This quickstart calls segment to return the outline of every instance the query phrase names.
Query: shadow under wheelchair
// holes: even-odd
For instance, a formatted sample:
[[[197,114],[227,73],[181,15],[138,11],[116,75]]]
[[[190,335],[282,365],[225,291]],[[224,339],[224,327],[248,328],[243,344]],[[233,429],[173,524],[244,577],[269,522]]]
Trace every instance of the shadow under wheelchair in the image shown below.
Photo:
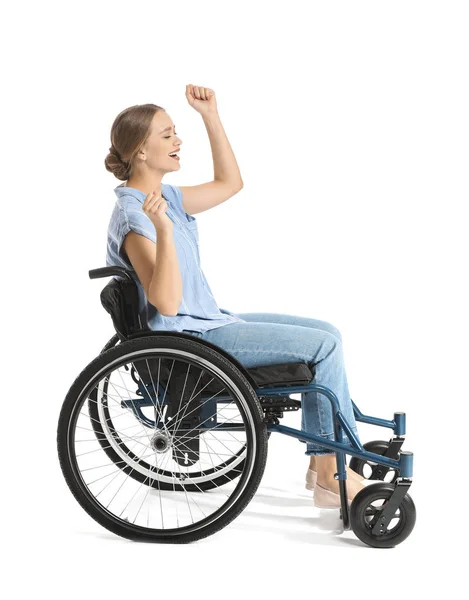
[[[167,543],[187,543],[209,536],[226,526],[242,512],[256,493],[265,469],[269,437],[273,431],[294,437],[302,442],[312,441],[336,452],[341,501],[340,516],[345,530],[351,529],[362,542],[374,547],[394,547],[408,537],[414,526],[416,517],[415,506],[407,493],[412,481],[413,454],[400,450],[405,435],[405,413],[395,413],[393,421],[364,416],[353,403],[356,420],[393,429],[396,435],[389,441],[375,441],[362,445],[341,413],[337,398],[331,389],[312,383],[314,374],[305,363],[287,363],[247,369],[223,349],[203,339],[182,332],[151,331],[138,313],[138,288],[132,272],[117,266],[89,271],[90,278],[117,276],[101,291],[101,302],[112,318],[116,332],[96,358],[89,363],[72,384],[61,409],[57,433],[58,454],[64,476],[74,496],[91,517],[112,532],[132,540]],[[316,389],[332,406],[335,424],[335,440],[326,440],[280,424],[284,412],[301,410],[301,402],[288,396]],[[350,468],[377,483],[361,490],[348,508],[346,489],[345,454],[351,454]],[[346,435],[351,445],[339,442]],[[391,471],[392,481],[382,481]]]

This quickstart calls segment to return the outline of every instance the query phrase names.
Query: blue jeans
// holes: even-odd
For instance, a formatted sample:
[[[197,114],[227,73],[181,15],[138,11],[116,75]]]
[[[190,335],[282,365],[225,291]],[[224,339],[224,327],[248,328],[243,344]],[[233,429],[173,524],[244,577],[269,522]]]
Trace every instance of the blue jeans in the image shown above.
[[[193,336],[200,337],[219,346],[232,355],[246,368],[292,362],[303,362],[315,368],[316,373],[313,382],[331,389],[337,396],[342,413],[350,427],[359,438],[346,378],[341,335],[337,328],[325,321],[310,318],[274,313],[240,313],[238,316],[247,321],[228,324],[205,332],[183,331]],[[331,401],[325,396],[315,391],[301,393],[301,430],[326,439],[334,440],[334,427]],[[319,455],[330,454],[334,452],[315,443],[306,442],[306,455]],[[344,436],[342,441],[350,445],[350,440]]]

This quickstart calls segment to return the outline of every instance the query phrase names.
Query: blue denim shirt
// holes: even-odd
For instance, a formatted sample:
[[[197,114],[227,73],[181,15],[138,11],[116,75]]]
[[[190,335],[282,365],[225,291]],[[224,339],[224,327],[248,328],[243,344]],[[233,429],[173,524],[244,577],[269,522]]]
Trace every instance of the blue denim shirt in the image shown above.
[[[167,204],[166,214],[173,223],[173,234],[183,285],[182,299],[176,316],[163,316],[147,299],[143,287],[122,246],[126,234],[132,230],[156,243],[156,231],[152,222],[143,211],[142,206],[146,196],[142,191],[127,186],[125,182],[114,189],[117,199],[108,227],[106,265],[120,266],[129,269],[138,287],[140,315],[152,330],[177,331],[181,332],[185,330],[202,332],[236,322],[247,322],[232,312],[219,308],[200,265],[197,219],[184,211],[182,200],[182,191],[178,186],[161,183],[162,192]]]

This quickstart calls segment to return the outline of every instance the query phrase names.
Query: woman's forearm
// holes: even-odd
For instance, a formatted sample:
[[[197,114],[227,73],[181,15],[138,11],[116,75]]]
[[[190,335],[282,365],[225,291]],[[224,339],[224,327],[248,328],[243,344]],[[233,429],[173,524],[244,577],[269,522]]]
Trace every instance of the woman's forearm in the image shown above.
[[[149,288],[149,296],[148,300],[155,306],[160,313],[166,316],[175,316],[178,312],[179,307],[181,303],[183,287],[181,274],[173,234],[172,232],[160,232],[157,234],[156,247],[156,262]]]
[[[214,165],[214,179],[228,183],[235,187],[239,186],[243,187],[243,183],[238,165],[220,119],[218,112],[213,112],[202,116],[209,137]]]

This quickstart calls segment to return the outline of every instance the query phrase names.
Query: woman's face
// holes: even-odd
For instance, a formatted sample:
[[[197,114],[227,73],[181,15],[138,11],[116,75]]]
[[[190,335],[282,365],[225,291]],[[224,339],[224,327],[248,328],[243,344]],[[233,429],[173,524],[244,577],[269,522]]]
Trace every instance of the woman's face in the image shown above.
[[[173,158],[169,155],[174,152],[178,152],[182,143],[180,139],[177,135],[172,120],[164,110],[159,110],[154,115],[151,126],[151,132],[142,149],[145,155],[147,168],[156,169],[164,172],[177,171],[180,167],[178,158]]]

